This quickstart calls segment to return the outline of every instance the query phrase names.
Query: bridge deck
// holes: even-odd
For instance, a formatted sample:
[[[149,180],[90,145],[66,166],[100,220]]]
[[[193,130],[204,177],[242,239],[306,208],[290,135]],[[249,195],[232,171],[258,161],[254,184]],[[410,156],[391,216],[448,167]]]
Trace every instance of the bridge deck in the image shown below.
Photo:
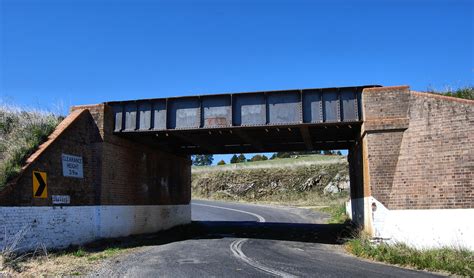
[[[114,110],[114,132],[118,135],[129,137],[168,149],[173,152],[194,153],[223,153],[311,149],[344,148],[353,137],[354,130],[361,124],[361,94],[363,89],[377,85],[364,86],[292,90],[193,96],[113,102],[107,102]],[[340,127],[351,127],[344,130]]]

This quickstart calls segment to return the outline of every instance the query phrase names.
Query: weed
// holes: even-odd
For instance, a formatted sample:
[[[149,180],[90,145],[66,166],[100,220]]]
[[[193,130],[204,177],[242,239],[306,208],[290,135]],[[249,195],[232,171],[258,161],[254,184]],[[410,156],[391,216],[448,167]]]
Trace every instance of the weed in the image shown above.
[[[331,218],[329,219],[328,223],[331,224],[340,224],[344,223],[348,221],[348,216],[347,218],[345,203],[334,203],[326,207],[319,208],[316,210],[324,212],[329,213]]]
[[[346,244],[346,250],[357,256],[398,265],[413,267],[420,270],[445,271],[454,274],[470,277],[474,277],[474,252],[468,250],[456,248],[420,249],[416,249],[403,244],[391,244],[383,243],[375,244],[370,241],[369,236],[362,235],[350,240]]]
[[[84,257],[88,254],[87,253],[84,249],[80,247],[80,249],[79,247],[76,251],[72,252],[72,255],[75,257]]]
[[[446,90],[444,91],[438,92],[432,89],[428,89],[428,92],[435,93],[439,93],[448,96],[473,100],[474,100],[474,87],[472,86],[465,86],[467,87],[463,87],[456,89],[446,88]]]

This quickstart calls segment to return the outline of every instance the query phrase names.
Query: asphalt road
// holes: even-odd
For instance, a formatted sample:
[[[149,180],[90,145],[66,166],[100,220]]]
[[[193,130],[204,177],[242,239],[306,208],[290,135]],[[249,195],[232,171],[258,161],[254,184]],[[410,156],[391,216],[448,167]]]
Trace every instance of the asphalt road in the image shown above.
[[[345,233],[341,225],[325,225],[325,215],[302,209],[220,202],[200,201],[192,201],[193,232],[195,235],[187,239],[143,247],[137,252],[123,256],[114,262],[107,264],[91,276],[112,277],[435,277],[435,275],[427,272],[415,271],[359,259],[345,253],[339,244],[339,238]]]

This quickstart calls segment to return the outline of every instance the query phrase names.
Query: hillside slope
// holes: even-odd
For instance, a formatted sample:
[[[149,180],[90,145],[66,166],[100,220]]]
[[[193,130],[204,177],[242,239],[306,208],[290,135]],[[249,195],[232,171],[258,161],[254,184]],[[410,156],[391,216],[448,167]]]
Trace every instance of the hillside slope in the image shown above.
[[[313,205],[323,198],[330,198],[347,196],[349,188],[348,165],[346,157],[340,156],[309,155],[296,158],[279,159],[264,161],[242,163],[218,166],[192,167],[192,193],[194,198],[219,199],[256,202],[269,202],[302,205]]]
[[[54,130],[61,120],[61,118],[53,114],[40,111],[26,111],[19,108],[0,104],[0,190],[13,178],[20,172],[22,166],[27,158],[40,144],[44,142],[47,138]]]

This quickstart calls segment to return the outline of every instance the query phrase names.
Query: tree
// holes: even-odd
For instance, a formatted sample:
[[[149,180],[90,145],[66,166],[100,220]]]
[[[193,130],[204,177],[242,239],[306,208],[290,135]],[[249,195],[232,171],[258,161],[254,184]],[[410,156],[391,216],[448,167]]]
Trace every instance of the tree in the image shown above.
[[[206,155],[195,155],[192,157],[192,161],[193,165],[198,166],[202,166],[211,165],[213,161],[213,155],[208,154]]]
[[[341,151],[338,150],[336,154],[340,156],[342,156],[342,155]]]
[[[270,158],[270,160],[272,160],[276,158],[277,158],[276,152],[275,154],[274,152]]]
[[[241,153],[238,157],[238,163],[245,162],[247,161],[246,157],[242,154]]]
[[[249,160],[253,162],[255,161],[259,161],[268,160],[268,158],[264,155],[260,155],[258,154],[254,156]]]
[[[230,163],[234,164],[232,163],[238,163],[239,161],[238,162],[238,157],[235,153],[230,160]]]
[[[333,155],[333,151],[331,150],[324,150],[323,153],[325,155]]]
[[[217,164],[218,165],[225,165],[226,164],[224,160],[220,160]]]
[[[276,155],[277,158],[290,158],[292,154],[289,152],[278,152]]]

